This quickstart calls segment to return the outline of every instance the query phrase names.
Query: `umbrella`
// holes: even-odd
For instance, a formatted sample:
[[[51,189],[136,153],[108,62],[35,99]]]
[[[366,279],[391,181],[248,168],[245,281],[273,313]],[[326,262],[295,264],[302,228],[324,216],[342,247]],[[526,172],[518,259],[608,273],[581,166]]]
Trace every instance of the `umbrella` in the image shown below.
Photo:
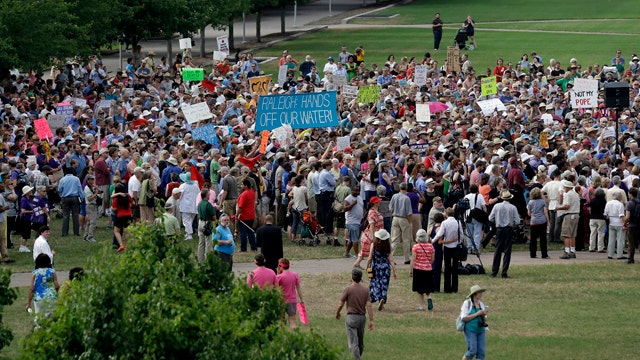
[[[443,112],[448,109],[448,106],[446,104],[439,102],[429,102],[429,109],[431,113],[439,112]]]

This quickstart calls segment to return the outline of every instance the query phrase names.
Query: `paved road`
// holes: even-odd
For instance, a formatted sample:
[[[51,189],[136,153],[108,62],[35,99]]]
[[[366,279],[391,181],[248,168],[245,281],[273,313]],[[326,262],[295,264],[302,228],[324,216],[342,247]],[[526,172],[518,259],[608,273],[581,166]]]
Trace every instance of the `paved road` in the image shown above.
[[[582,263],[598,261],[619,261],[617,260],[607,260],[607,254],[583,252],[578,253],[576,259],[568,260],[560,260],[561,251],[549,251],[550,259],[531,259],[526,251],[512,253],[511,266],[528,265],[538,265],[561,264]],[[298,273],[302,275],[328,273],[349,272],[352,268],[354,259],[338,258],[331,259],[317,259],[292,261],[292,268]],[[11,277],[11,287],[25,287],[30,286],[31,273],[14,273]],[[234,270],[235,274],[242,277],[255,268],[254,263],[234,263]],[[493,257],[493,253],[488,253],[481,256],[485,269],[490,270]],[[404,265],[401,256],[397,256],[395,261],[399,264],[397,269],[408,269],[408,265]],[[61,271],[57,273],[60,281],[62,282],[68,278],[68,271]],[[470,255],[468,259],[470,263],[478,263],[477,257]]]

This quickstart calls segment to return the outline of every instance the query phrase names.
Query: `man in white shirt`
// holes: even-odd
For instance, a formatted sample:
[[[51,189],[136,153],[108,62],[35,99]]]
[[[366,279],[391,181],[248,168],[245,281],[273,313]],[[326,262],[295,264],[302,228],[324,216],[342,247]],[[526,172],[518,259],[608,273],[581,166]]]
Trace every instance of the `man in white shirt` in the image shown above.
[[[44,226],[39,229],[39,237],[35,239],[33,250],[33,255],[34,263],[37,256],[43,253],[46,254],[50,257],[53,266],[55,252],[51,250],[48,240],[51,235],[51,231],[49,226]]]
[[[471,237],[467,239],[467,245],[470,249],[470,253],[475,254],[479,252],[482,235],[483,224],[470,216],[471,209],[481,209],[486,215],[486,204],[483,196],[478,193],[478,185],[474,184],[470,184],[470,193],[464,197],[469,201],[470,209],[466,211],[466,221],[468,233]]]
[[[559,233],[560,227],[556,225],[557,217],[557,213],[556,208],[558,204],[559,195],[562,189],[562,185],[559,179],[560,177],[560,170],[556,170],[551,174],[552,180],[545,184],[542,189],[542,193],[546,196],[548,203],[548,207],[550,227],[550,242],[560,242]]]
[[[345,218],[345,222],[349,237],[346,243],[346,248],[345,257],[349,257],[352,246],[355,254],[350,258],[356,258],[359,251],[360,227],[360,223],[364,215],[364,203],[362,198],[360,195],[360,185],[356,185],[351,188],[351,194],[346,197],[344,201]]]
[[[609,240],[607,248],[608,258],[613,260],[614,251],[617,252],[617,259],[627,259],[623,254],[625,239],[625,231],[623,227],[624,223],[623,221],[626,214],[625,211],[625,207],[621,201],[621,195],[618,191],[611,194],[612,199],[605,204],[604,215],[609,221]]]
[[[562,180],[562,185],[564,188],[564,192],[562,196],[562,205],[557,206],[556,210],[563,211],[563,217],[561,231],[561,236],[564,240],[565,246],[565,253],[559,258],[564,259],[576,258],[575,245],[577,232],[577,228],[579,224],[580,198],[574,189],[574,184],[570,181],[566,180]]]
[[[458,268],[457,246],[461,239],[463,232],[461,224],[455,217],[455,211],[451,208],[447,208],[445,211],[446,218],[442,223],[440,228],[433,241],[433,243],[444,244],[444,293],[458,293],[458,279],[457,266]]]

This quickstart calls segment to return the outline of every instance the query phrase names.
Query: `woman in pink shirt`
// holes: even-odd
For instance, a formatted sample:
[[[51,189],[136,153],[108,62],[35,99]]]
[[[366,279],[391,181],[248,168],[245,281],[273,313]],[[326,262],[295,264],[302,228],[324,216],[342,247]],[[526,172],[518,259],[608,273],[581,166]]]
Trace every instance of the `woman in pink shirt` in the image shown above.
[[[293,329],[297,327],[296,319],[297,301],[296,293],[300,300],[300,304],[304,304],[304,303],[300,288],[300,280],[298,274],[289,270],[290,264],[289,260],[286,258],[281,258],[278,262],[278,275],[276,276],[277,282],[284,294],[285,302],[287,306],[286,311],[289,317],[289,327]]]
[[[427,232],[423,229],[419,229],[416,234],[416,243],[412,249],[412,256],[410,266],[410,271],[409,276],[413,278],[412,287],[412,291],[418,293],[419,305],[417,311],[425,311],[424,294],[427,294],[428,306],[428,310],[433,310],[433,303],[431,297],[433,290],[433,275],[432,266],[434,259],[435,250],[432,244],[428,242]]]
[[[250,287],[258,286],[261,289],[268,285],[275,287],[277,281],[275,272],[271,269],[265,267],[266,263],[266,260],[263,254],[260,253],[255,255],[254,262],[257,267],[248,275],[247,280],[247,285]]]

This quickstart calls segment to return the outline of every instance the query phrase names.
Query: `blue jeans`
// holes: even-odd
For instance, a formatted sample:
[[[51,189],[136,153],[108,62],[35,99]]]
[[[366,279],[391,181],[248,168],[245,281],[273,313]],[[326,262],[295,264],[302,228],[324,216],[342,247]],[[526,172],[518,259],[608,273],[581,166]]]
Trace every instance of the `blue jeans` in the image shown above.
[[[465,329],[464,333],[468,351],[465,353],[465,357],[469,360],[471,360],[475,358],[479,360],[484,360],[485,356],[486,346],[486,333],[487,332],[483,331],[479,333],[468,331]]]
[[[483,224],[474,219],[470,219],[472,220],[467,223],[467,229],[472,238],[471,239],[467,238],[467,242],[469,249],[477,250],[480,249],[480,245],[482,238],[482,234]],[[475,245],[474,247],[471,243],[472,240]]]
[[[296,234],[300,232],[302,224],[301,217],[301,212],[298,211],[294,209],[291,209],[291,214],[293,218],[292,227],[292,234],[294,234],[294,238]]]
[[[238,222],[240,238],[241,242],[241,251],[247,251],[247,239],[248,239],[252,251],[256,251],[257,247],[255,233],[250,226],[254,223],[254,219],[249,220],[243,220]]]
[[[353,243],[357,243],[359,242],[360,234],[360,228],[359,224],[347,224],[346,227],[348,231],[349,237],[349,242]]]

